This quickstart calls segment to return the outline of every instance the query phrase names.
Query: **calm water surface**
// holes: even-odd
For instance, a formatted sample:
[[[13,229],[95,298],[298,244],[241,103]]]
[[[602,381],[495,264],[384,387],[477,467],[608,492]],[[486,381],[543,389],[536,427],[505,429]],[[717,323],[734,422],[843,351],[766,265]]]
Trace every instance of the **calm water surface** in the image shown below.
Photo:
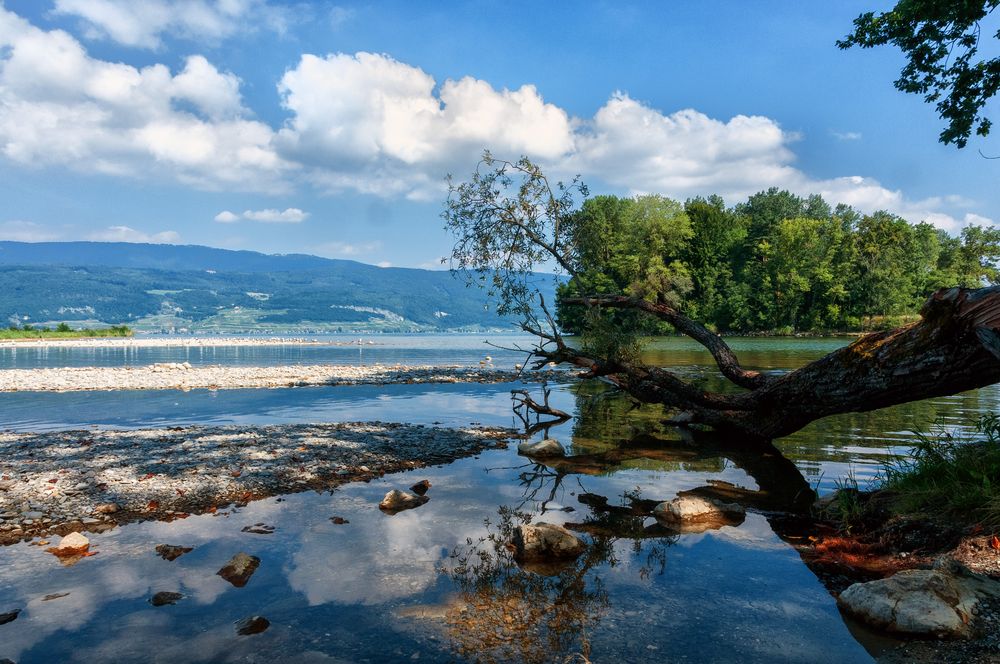
[[[573,421],[550,430],[582,462],[569,466],[534,466],[510,449],[320,494],[297,494],[171,523],[135,524],[90,537],[97,555],[66,568],[39,547],[21,544],[0,549],[0,612],[24,608],[17,620],[0,627],[0,655],[16,662],[283,661],[328,662],[579,661],[582,654],[594,662],[868,662],[878,640],[841,618],[833,599],[800,559],[769,512],[750,512],[741,526],[673,536],[644,521],[589,508],[585,494],[603,495],[613,507],[636,497],[661,500],[716,480],[755,491],[777,480],[784,486],[813,486],[824,492],[851,473],[862,483],[875,476],[886,453],[904,453],[917,430],[937,421],[952,428],[968,425],[977,414],[999,407],[1000,391],[996,387],[871,413],[828,418],[778,443],[792,464],[754,460],[731,450],[699,452],[660,427],[658,413],[649,407],[627,413],[628,401],[606,395],[598,385],[554,385],[553,404],[577,415]],[[409,386],[0,395],[0,426],[21,431],[93,427],[119,428],[206,423],[258,423],[378,420],[462,426],[473,422],[511,426],[510,385]],[[574,525],[593,546],[576,564],[549,577],[521,570],[491,545],[523,515]],[[363,347],[360,353],[382,353],[379,362],[470,363],[489,353],[498,365],[521,359],[483,346],[481,337],[382,337],[380,347]],[[743,365],[777,371],[794,368],[839,346],[843,340],[735,340]],[[708,354],[685,340],[668,339],[652,344],[648,359],[718,386]],[[214,363],[287,363],[308,352],[304,363],[344,363],[345,347],[261,348],[254,362],[234,349],[218,349]],[[384,492],[426,478],[432,482],[429,504],[390,517],[376,508]],[[214,573],[239,550],[261,557],[261,566],[245,588],[234,588]],[[23,359],[0,357],[8,366],[98,364],[89,350],[76,357]],[[239,636],[233,622],[251,615],[265,615],[272,625],[260,635]],[[153,546],[163,542],[196,548],[172,563],[155,556]],[[157,591],[178,591],[186,596],[175,606],[153,607],[147,601]],[[240,528],[260,521],[277,527],[273,536],[244,533]],[[128,361],[178,361],[177,355]],[[349,524],[333,525],[331,516],[345,517]]]

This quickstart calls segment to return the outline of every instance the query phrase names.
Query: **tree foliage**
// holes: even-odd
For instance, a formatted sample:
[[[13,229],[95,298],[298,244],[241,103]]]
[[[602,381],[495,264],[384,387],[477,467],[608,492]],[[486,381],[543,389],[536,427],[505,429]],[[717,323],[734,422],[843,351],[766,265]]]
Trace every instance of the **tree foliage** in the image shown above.
[[[1000,5],[1000,0],[900,0],[891,10],[884,12],[867,12],[855,19],[853,32],[836,43],[842,49],[858,46],[865,48],[888,44],[896,45],[908,59],[894,85],[903,92],[923,95],[927,102],[936,104],[936,109],[946,125],[940,136],[940,142],[964,147],[973,132],[981,136],[989,135],[993,123],[982,111],[987,102],[1000,91],[1000,57],[985,57],[980,54],[983,36],[982,22]],[[988,39],[1000,40],[1000,30],[984,36]],[[987,44],[984,50],[995,52],[996,44]]]
[[[499,162],[488,157],[489,173],[478,171],[471,182],[451,186],[443,216],[456,237],[455,261],[474,276],[496,274],[491,281],[502,298],[523,314],[522,329],[540,339],[529,351],[536,370],[550,363],[565,363],[584,369],[583,377],[604,379],[640,403],[656,403],[678,412],[673,421],[681,426],[702,425],[739,433],[754,446],[798,430],[812,421],[833,414],[869,410],[913,400],[960,392],[1000,381],[1000,288],[941,288],[925,300],[912,324],[868,335],[794,371],[778,375],[743,367],[722,336],[689,315],[694,308],[709,309],[695,284],[714,284],[723,276],[731,281],[721,298],[715,285],[712,298],[733,319],[763,326],[759,329],[856,323],[872,312],[884,316],[915,305],[921,288],[938,278],[948,285],[963,279],[982,282],[997,275],[989,272],[1000,238],[983,228],[954,239],[926,224],[913,225],[885,211],[863,216],[846,207],[831,208],[818,195],[805,198],[773,189],[753,197],[747,205],[728,209],[718,198],[692,200],[684,206],[661,197],[601,198],[572,211],[572,190],[586,193],[581,184],[551,187],[531,161]],[[713,392],[663,367],[643,363],[638,338],[647,325],[666,325],[700,343],[712,356],[721,374],[743,392]],[[559,296],[562,330],[540,296],[537,311],[529,300],[531,270],[552,265],[570,275]],[[711,263],[705,256],[733,256],[733,270],[703,277],[689,260]],[[692,217],[711,220],[703,237]],[[566,331],[583,332],[582,343],[567,341]],[[690,280],[690,292],[678,288],[683,274]],[[581,294],[597,285],[611,292]],[[727,216],[737,230],[725,233]]]
[[[740,333],[854,330],[890,327],[914,317],[929,292],[944,286],[976,287],[999,283],[1000,229],[969,226],[956,238],[924,222],[915,224],[885,211],[864,215],[844,205],[833,207],[818,195],[804,197],[773,187],[729,208],[719,196],[689,199],[684,204],[659,195],[628,197],[601,195],[574,204],[586,190],[580,183],[550,185],[536,165],[523,158],[517,162],[498,161],[488,155],[469,182],[453,186],[443,216],[457,238],[454,261],[473,280],[483,282],[500,295],[506,312],[537,316],[531,271],[555,269],[570,277],[558,286],[556,316],[561,330],[584,335],[583,345],[596,355],[624,361],[635,354],[637,336],[673,332],[673,327],[656,314],[640,308],[611,308],[566,304],[566,299],[621,295],[676,309],[715,330]]]

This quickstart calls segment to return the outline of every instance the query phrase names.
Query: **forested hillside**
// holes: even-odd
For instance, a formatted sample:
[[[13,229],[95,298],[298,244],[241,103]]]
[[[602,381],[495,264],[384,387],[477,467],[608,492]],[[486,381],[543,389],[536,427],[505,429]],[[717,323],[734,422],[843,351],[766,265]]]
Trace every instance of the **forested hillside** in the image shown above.
[[[488,305],[486,294],[445,271],[386,268],[309,256],[273,256],[200,247],[98,243],[26,243],[0,242],[0,320],[6,325],[68,322],[74,324],[126,324],[139,330],[244,331],[398,331],[495,328],[506,325]],[[554,286],[551,277],[539,277],[539,286],[551,293]],[[178,269],[161,269],[170,264]]]
[[[660,293],[690,316],[720,331],[789,333],[796,331],[857,330],[893,326],[915,316],[929,293],[942,286],[977,286],[1000,282],[1000,229],[970,225],[955,237],[925,222],[913,223],[884,211],[864,215],[844,205],[832,207],[819,196],[802,197],[773,188],[730,208],[718,197],[692,199],[683,204],[657,195],[628,198],[601,195],[587,200],[571,222],[583,272],[559,290],[570,295],[625,293],[642,296]],[[660,324],[629,312],[615,312],[615,323],[652,332],[661,329]],[[560,308],[560,323],[569,330],[580,329],[582,311],[578,308]]]

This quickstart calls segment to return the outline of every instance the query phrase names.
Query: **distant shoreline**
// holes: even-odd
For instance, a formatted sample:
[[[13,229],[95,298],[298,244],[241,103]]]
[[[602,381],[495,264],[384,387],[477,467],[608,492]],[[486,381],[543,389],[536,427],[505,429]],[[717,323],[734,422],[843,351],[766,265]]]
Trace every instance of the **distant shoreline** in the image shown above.
[[[357,345],[358,341],[335,341],[317,340],[299,337],[92,337],[67,339],[49,338],[8,339],[0,340],[0,348],[45,348],[49,347],[72,348],[96,348],[100,347],[117,348],[184,347],[222,347],[255,346],[308,345],[334,345],[338,346]],[[365,341],[362,345],[374,345],[374,341]]]

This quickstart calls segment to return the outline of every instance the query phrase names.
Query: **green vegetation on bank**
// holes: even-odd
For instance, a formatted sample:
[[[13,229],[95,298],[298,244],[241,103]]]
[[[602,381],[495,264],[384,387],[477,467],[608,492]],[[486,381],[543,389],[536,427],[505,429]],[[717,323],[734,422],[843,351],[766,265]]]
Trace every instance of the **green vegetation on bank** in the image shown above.
[[[972,435],[956,435],[946,432],[918,435],[918,442],[909,455],[897,457],[885,465],[879,488],[889,493],[891,507],[899,513],[926,513],[948,518],[956,523],[967,525],[978,523],[987,528],[1000,527],[1000,416],[993,412],[980,418]]]
[[[729,208],[719,196],[689,199],[684,204],[655,194],[635,197],[597,196],[586,200],[565,224],[579,253],[580,274],[559,288],[559,295],[625,294],[665,301],[719,332],[778,333],[869,330],[896,326],[914,319],[929,294],[942,286],[976,287],[1000,282],[1000,229],[968,225],[956,238],[926,222],[914,223],[884,211],[864,215],[846,205],[831,206],[819,195],[803,197],[773,187]],[[580,307],[561,306],[558,311],[561,327],[574,332],[596,325],[584,316],[603,318],[611,329],[643,334],[670,333],[668,326],[635,311],[587,312]]]
[[[0,340],[54,339],[61,339],[111,337],[129,337],[133,335],[133,331],[129,327],[122,325],[96,329],[87,328],[79,329],[74,329],[65,323],[61,323],[53,329],[48,327],[36,327],[29,325],[18,327],[13,325],[5,329],[0,329]]]

